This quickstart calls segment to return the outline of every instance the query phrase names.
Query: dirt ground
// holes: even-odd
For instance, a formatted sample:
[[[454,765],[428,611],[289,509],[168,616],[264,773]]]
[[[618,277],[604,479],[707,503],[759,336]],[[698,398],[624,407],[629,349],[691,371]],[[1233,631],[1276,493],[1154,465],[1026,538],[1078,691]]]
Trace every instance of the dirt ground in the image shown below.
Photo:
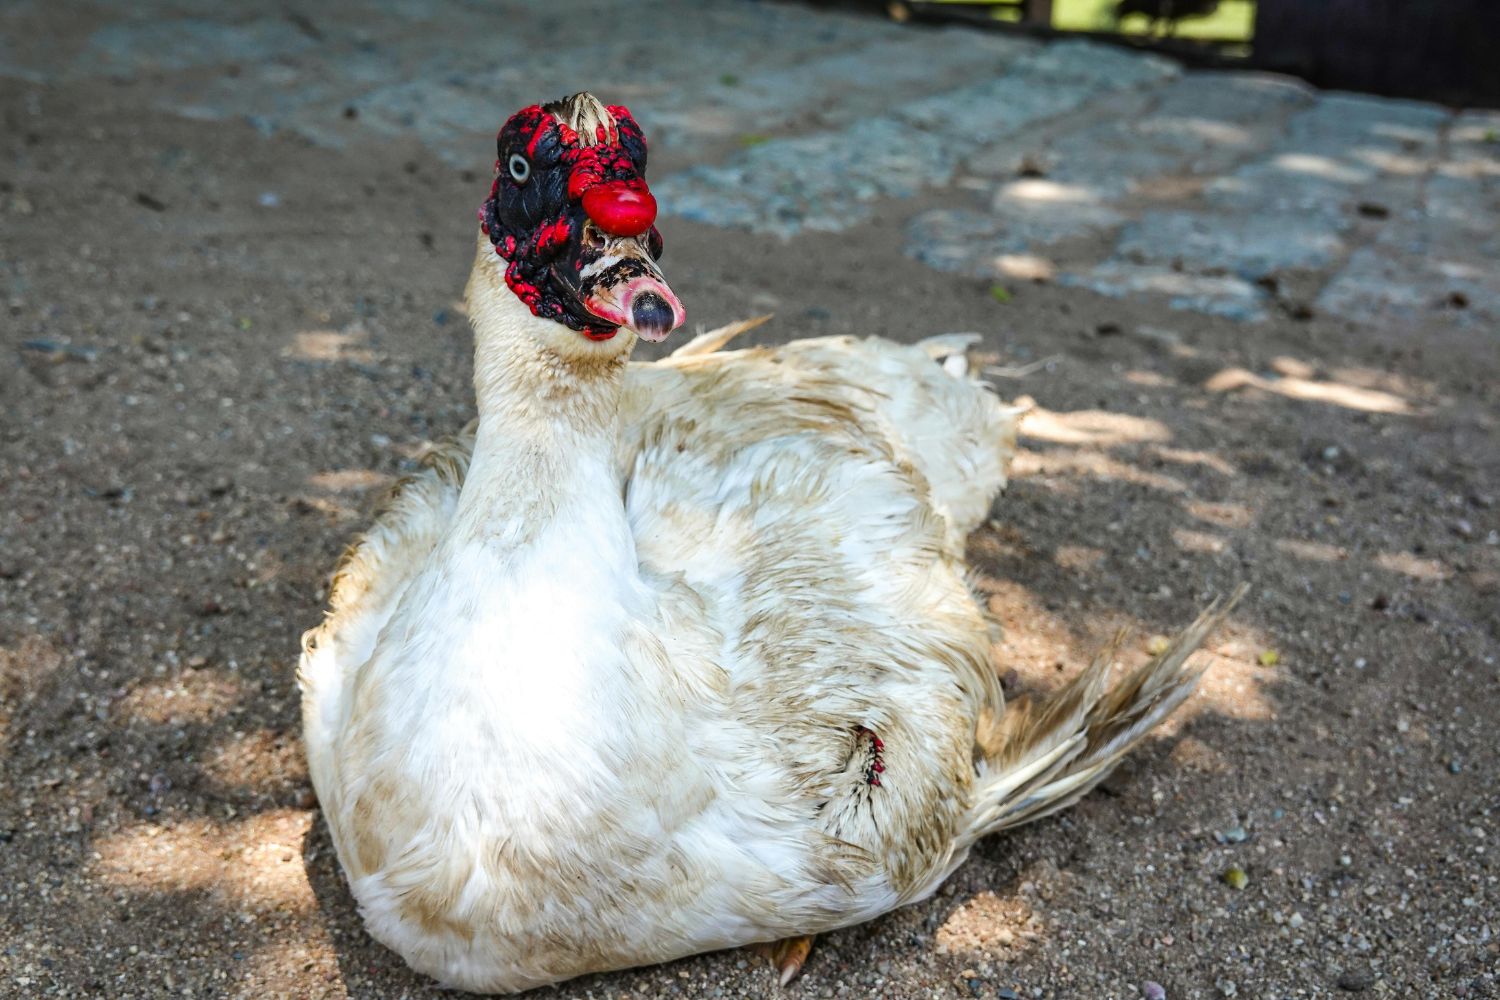
[[[910,202],[847,233],[777,240],[668,220],[666,272],[698,325],[775,311],[752,341],[844,332],[908,339],[946,330],[980,330],[997,365],[1053,360],[999,388],[1037,401],[1012,486],[970,548],[992,608],[1007,630],[994,659],[1010,690],[1051,690],[1122,626],[1129,660],[1241,580],[1253,591],[1208,649],[1214,664],[1200,694],[1112,780],[1066,815],[987,842],[934,899],[822,940],[789,997],[1138,997],[1166,997],[1499,996],[1500,721],[1500,358],[1493,332],[1463,329],[1439,310],[1418,326],[1358,327],[1316,315],[1247,325],[1022,281],[999,303],[987,283],[932,271],[901,255],[888,233],[914,210]],[[0,90],[0,254],[13,290],[0,309],[0,992],[15,997],[425,997],[439,994],[363,933],[324,831],[302,760],[294,669],[300,632],[318,621],[327,572],[386,484],[472,413],[469,333],[458,301],[472,253],[473,214],[489,183],[485,148],[460,172],[407,141],[332,151],[232,122],[197,122],[144,110],[118,82],[97,78],[44,91]],[[769,970],[749,953],[725,953],[570,983],[541,997],[775,996]]]

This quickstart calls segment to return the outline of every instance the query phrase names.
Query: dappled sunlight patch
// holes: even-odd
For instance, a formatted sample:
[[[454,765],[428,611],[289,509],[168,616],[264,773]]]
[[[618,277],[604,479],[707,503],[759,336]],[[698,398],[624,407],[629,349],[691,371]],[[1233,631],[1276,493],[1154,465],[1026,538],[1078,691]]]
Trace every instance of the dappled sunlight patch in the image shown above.
[[[1023,179],[1004,184],[997,191],[992,202],[992,209],[1002,223],[1007,221],[1019,228],[1035,232],[1038,238],[1033,241],[1040,245],[1118,225],[1124,219],[1117,210],[1109,206],[1099,191],[1089,187],[1041,179]]]
[[[1123,377],[1125,381],[1135,385],[1151,388],[1163,388],[1175,385],[1174,381],[1159,372],[1147,370],[1135,369],[1125,373]]]
[[[1337,562],[1346,560],[1348,556],[1347,549],[1327,543],[1296,539],[1277,539],[1273,544],[1280,551],[1301,559],[1323,562]]]
[[[221,717],[246,696],[246,686],[240,677],[220,669],[185,670],[176,676],[137,684],[114,705],[114,713],[128,724],[138,724],[179,727],[189,724],[209,723]]]
[[[1106,551],[1096,547],[1072,545],[1062,545],[1057,548],[1054,554],[1054,561],[1062,568],[1075,572],[1088,572],[1098,567],[1106,557]]]
[[[1404,414],[1412,412],[1410,404],[1404,399],[1391,393],[1354,387],[1333,382],[1316,382],[1302,379],[1284,378],[1272,384],[1272,390],[1287,397],[1302,400],[1328,403],[1350,409],[1381,413]]]
[[[1273,158],[1270,163],[1274,168],[1283,172],[1315,177],[1343,184],[1356,184],[1364,182],[1368,177],[1368,171],[1355,169],[1333,158],[1305,153],[1283,153]]]
[[[1182,550],[1202,554],[1218,554],[1224,551],[1227,544],[1226,540],[1218,536],[1194,530],[1181,528],[1174,528],[1172,532],[1173,542]]]
[[[95,840],[95,873],[111,887],[154,892],[208,892],[248,914],[274,911],[312,913],[316,907],[302,864],[302,843],[315,814],[307,811],[279,810],[252,815],[241,821],[186,820],[169,824],[144,823]]]
[[[1079,481],[1070,479],[1048,478],[1041,474],[1040,466],[1037,462],[1028,463],[1024,469],[1019,462],[1014,459],[1009,474],[1012,481],[1030,477],[1028,482],[1043,488],[1047,491],[1060,497],[1075,497],[1080,495],[1083,491]]]
[[[1449,259],[1439,259],[1434,261],[1437,271],[1450,280],[1481,282],[1486,280],[1491,275],[1492,270],[1488,265],[1481,266],[1465,261],[1457,261]]]
[[[1350,154],[1353,159],[1373,167],[1384,173],[1403,176],[1417,176],[1426,173],[1431,165],[1430,159],[1384,149],[1364,147],[1353,150]]]
[[[1419,580],[1433,582],[1447,580],[1452,576],[1452,570],[1439,560],[1421,556],[1408,551],[1381,553],[1375,556],[1374,562],[1384,570]]]
[[[1222,370],[1209,378],[1204,384],[1205,389],[1212,392],[1226,392],[1248,387],[1265,388],[1263,379],[1246,369],[1235,367],[1231,367]]]
[[[1227,477],[1232,477],[1238,474],[1238,470],[1219,455],[1207,451],[1161,447],[1151,448],[1151,454],[1164,461],[1176,464],[1200,465]]]
[[[1082,669],[1090,655],[1108,640],[1103,636],[1092,647],[1087,638],[1081,643],[1062,616],[1047,609],[1030,589],[1014,582],[981,575],[978,580],[984,594],[988,611],[1002,626],[1001,637],[994,650],[995,659],[1002,671],[1014,669],[1029,689],[1050,690],[1065,681],[1064,671],[1070,662],[1075,670]]]
[[[1265,686],[1273,680],[1275,669],[1261,666],[1252,655],[1245,653],[1243,642],[1208,650],[1201,650],[1195,655],[1197,664],[1207,663],[1207,667],[1196,692],[1184,708],[1195,715],[1205,710],[1240,720],[1267,721],[1275,716],[1274,708],[1264,693]]]
[[[326,471],[312,474],[307,479],[307,483],[311,488],[327,493],[363,493],[374,489],[387,487],[394,481],[392,476],[369,469],[345,469]]]
[[[934,935],[934,948],[937,953],[996,960],[1011,960],[1044,936],[1045,928],[1043,920],[1025,900],[1016,895],[1001,896],[987,890],[975,894],[952,911]]]
[[[1020,280],[1043,281],[1051,281],[1056,276],[1056,266],[1053,260],[1041,256],[1026,254],[1003,254],[995,257],[992,262],[996,274]]]
[[[1012,182],[1003,186],[1001,197],[1010,200],[1046,203],[1091,203],[1098,200],[1097,194],[1091,189],[1078,185],[1066,184],[1048,180],[1031,178]]]
[[[1137,126],[1143,133],[1192,136],[1212,145],[1228,147],[1246,147],[1254,141],[1254,136],[1248,128],[1209,118],[1181,116],[1156,118]]]
[[[1080,476],[1106,481],[1124,482],[1172,493],[1188,493],[1186,485],[1181,481],[1170,476],[1149,472],[1097,452],[1064,450],[1039,453],[1023,449],[1017,452],[1011,473],[1016,479],[1034,477],[1045,478],[1050,488],[1055,477]]]
[[[243,894],[247,901],[257,902],[262,910],[277,908],[311,909],[315,906],[302,861],[302,844],[315,814],[309,811],[281,810],[256,816],[242,825],[247,835],[236,853],[232,849],[226,861],[231,870],[225,876],[228,883]]]
[[[1251,526],[1256,520],[1256,514],[1246,505],[1232,502],[1214,502],[1198,500],[1186,500],[1183,505],[1184,509],[1195,518],[1221,527],[1239,529]]]
[[[1236,367],[1230,367],[1217,372],[1204,383],[1204,389],[1213,392],[1226,392],[1244,388],[1267,388],[1266,381],[1248,370]]]
[[[1496,126],[1494,118],[1470,118],[1466,116],[1461,118],[1452,125],[1449,134],[1449,142],[1456,144],[1494,145]],[[1483,162],[1490,172],[1500,175],[1500,159],[1491,159]]]
[[[1099,410],[1056,412],[1037,407],[1028,412],[1021,426],[1021,437],[1061,444],[1076,445],[1113,445],[1142,442],[1163,442],[1171,439],[1171,432],[1162,421]]]
[[[248,982],[271,983],[286,977],[288,970],[299,970],[296,982],[301,986],[320,982],[330,984],[329,996],[353,996],[354,992],[333,988],[331,984],[343,984],[342,973],[331,936],[316,913],[310,913],[298,923],[298,933],[279,936],[269,943],[263,943],[247,955],[243,967],[243,976]],[[438,988],[433,991],[439,996],[468,996],[456,991],[446,992]],[[302,996],[316,995],[306,991]]]
[[[1229,314],[1257,320],[1265,317],[1257,302],[1255,289],[1243,279],[1232,275],[1206,274],[1167,270],[1152,266],[1110,261],[1093,268],[1085,279],[1074,280],[1077,276],[1064,274],[1063,278],[1105,294],[1117,297],[1139,293],[1165,295],[1177,299],[1180,305],[1192,308],[1208,307],[1209,311],[1226,310]],[[1175,354],[1186,345],[1176,345]]]
[[[1427,129],[1410,126],[1391,121],[1373,123],[1369,129],[1369,134],[1376,137],[1393,140],[1399,143],[1420,146],[1430,144],[1433,140],[1433,134]]]
[[[1482,183],[1486,178],[1500,177],[1500,158],[1484,158],[1476,157],[1464,160],[1446,160],[1438,164],[1433,171],[1435,175],[1448,179],[1471,183],[1478,182]]]
[[[1257,389],[1304,401],[1326,403],[1360,411],[1399,414],[1409,414],[1414,412],[1410,403],[1402,397],[1393,393],[1329,381],[1317,381],[1302,377],[1284,376],[1277,378],[1266,378],[1241,368],[1226,368],[1213,376],[1204,383],[1204,389],[1213,392],[1228,392],[1243,389]]]
[[[1275,358],[1270,362],[1271,369],[1280,375],[1297,378],[1310,379],[1316,376],[1316,369],[1310,364],[1294,357],[1282,355]]]
[[[1206,667],[1197,690],[1184,707],[1184,714],[1195,717],[1205,711],[1240,720],[1267,721],[1275,718],[1276,710],[1267,693],[1270,684],[1286,680],[1289,676],[1275,664],[1281,663],[1280,657],[1264,657],[1265,651],[1275,649],[1277,645],[1272,636],[1233,617],[1214,633],[1208,636],[1203,647],[1194,655],[1194,663]]]
[[[373,354],[366,345],[367,333],[362,326],[353,326],[340,331],[330,330],[312,330],[295,333],[292,344],[283,352],[289,356],[312,361],[330,362],[347,361],[369,365],[375,360]]]
[[[113,886],[164,891],[202,890],[213,882],[222,863],[212,824],[205,819],[166,826],[153,823],[144,824],[95,840],[96,867],[103,879]]]

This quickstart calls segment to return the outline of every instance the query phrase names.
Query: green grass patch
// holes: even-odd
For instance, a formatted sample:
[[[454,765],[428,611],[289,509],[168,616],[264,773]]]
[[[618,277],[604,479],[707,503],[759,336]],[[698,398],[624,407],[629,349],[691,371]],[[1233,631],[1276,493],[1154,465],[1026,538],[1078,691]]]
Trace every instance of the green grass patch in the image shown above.
[[[1115,32],[1128,35],[1147,35],[1150,23],[1144,16],[1134,15],[1116,25],[1114,18],[1115,0],[1054,0],[1052,26],[1064,31]],[[1176,25],[1171,37],[1220,41],[1250,41],[1253,36],[1255,0],[1222,0],[1218,10],[1207,17],[1184,19]],[[999,20],[1018,21],[1021,16],[1020,6],[995,6],[990,13]],[[992,0],[934,0],[939,3],[969,6],[984,6]]]

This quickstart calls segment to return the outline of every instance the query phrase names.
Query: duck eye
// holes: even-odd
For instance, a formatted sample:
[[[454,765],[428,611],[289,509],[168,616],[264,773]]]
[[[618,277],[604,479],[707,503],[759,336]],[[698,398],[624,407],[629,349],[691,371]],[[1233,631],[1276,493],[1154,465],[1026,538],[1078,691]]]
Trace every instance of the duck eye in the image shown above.
[[[527,159],[518,152],[510,156],[508,163],[509,174],[516,183],[525,183],[528,179],[531,171],[531,167]]]

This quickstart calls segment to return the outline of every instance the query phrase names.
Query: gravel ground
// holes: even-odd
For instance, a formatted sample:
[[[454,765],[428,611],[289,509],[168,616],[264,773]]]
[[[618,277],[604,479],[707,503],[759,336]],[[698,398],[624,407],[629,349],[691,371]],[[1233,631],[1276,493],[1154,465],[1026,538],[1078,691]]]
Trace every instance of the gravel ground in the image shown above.
[[[848,332],[908,339],[946,330],[979,330],[996,365],[1038,367],[998,386],[1037,401],[1012,486],[970,548],[992,608],[1007,630],[994,658],[1009,690],[1052,690],[1120,627],[1131,629],[1130,660],[1241,579],[1254,589],[1209,649],[1214,665],[1200,693],[1100,791],[1066,814],[985,844],[933,900],[821,940],[789,997],[1129,997],[1500,996],[1496,718],[1500,718],[1500,364],[1493,333],[1438,302],[1399,322],[1351,322],[1316,309],[1274,310],[1257,324],[1057,284],[933,270],[902,252],[900,234],[913,214],[952,208],[951,190],[867,203],[865,219],[843,232],[776,237],[669,219],[665,268],[697,324],[773,311],[753,341]],[[469,336],[458,300],[472,251],[473,211],[487,188],[489,149],[478,144],[466,169],[409,135],[332,146],[242,120],[193,120],[147,101],[153,78],[104,76],[0,82],[0,848],[0,995],[19,997],[420,997],[441,995],[364,935],[322,827],[301,754],[293,673],[299,633],[319,618],[327,571],[387,483],[471,414]],[[753,954],[732,952],[574,982],[539,997],[776,996],[769,970]],[[693,164],[681,145],[653,159],[656,177]]]

